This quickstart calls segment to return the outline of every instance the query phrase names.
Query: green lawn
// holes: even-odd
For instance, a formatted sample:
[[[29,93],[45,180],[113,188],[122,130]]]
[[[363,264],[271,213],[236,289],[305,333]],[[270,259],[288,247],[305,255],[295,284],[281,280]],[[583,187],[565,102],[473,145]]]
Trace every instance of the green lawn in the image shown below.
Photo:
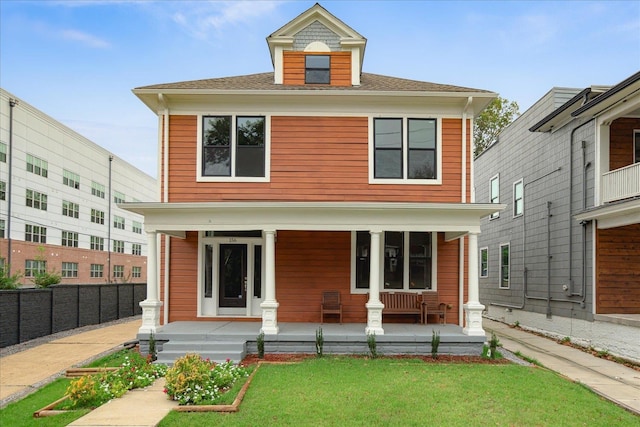
[[[172,413],[161,422],[160,427],[180,426],[240,425],[339,426],[436,426],[474,426],[479,425],[508,426],[640,426],[640,418],[601,398],[583,386],[572,383],[545,369],[515,365],[451,364],[435,364],[403,359],[374,359],[339,357],[318,358],[292,365],[262,365],[256,375],[237,414],[208,413]]]

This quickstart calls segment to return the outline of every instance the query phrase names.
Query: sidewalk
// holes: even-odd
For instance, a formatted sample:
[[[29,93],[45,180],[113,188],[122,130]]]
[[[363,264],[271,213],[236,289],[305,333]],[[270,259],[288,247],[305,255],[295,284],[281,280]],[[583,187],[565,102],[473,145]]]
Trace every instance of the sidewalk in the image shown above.
[[[114,323],[108,326],[99,326],[94,329],[65,336],[61,338],[52,340],[31,348],[0,358],[0,407],[29,394],[58,377],[64,375],[67,368],[81,366],[97,358],[121,348],[125,342],[135,339],[141,323],[141,318],[137,317],[129,321]]]
[[[544,367],[557,372],[573,381],[584,384],[601,396],[635,413],[640,415],[640,372],[608,360],[599,358],[578,349],[559,344],[552,340],[519,329],[513,328],[506,324],[483,318],[483,325],[489,339],[492,331],[496,334],[504,348],[512,352],[518,352],[541,363]]]

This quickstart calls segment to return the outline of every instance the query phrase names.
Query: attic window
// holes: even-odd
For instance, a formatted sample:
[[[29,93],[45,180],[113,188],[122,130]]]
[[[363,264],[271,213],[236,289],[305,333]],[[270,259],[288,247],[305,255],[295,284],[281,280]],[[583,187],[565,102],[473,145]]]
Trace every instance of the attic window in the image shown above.
[[[310,84],[330,84],[330,56],[326,55],[307,55],[305,58],[305,83]]]

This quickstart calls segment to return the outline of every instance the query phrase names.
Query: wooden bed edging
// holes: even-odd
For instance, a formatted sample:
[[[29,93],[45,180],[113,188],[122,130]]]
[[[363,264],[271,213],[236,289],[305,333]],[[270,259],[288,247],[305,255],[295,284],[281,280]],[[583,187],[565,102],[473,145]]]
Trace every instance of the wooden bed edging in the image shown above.
[[[34,418],[46,417],[47,416],[57,415],[63,413],[68,412],[68,410],[53,410],[53,408],[65,400],[69,398],[69,395],[66,395],[61,398],[34,412],[33,415]]]
[[[87,375],[93,375],[102,373],[115,371],[120,368],[110,367],[97,367],[93,368],[70,368],[66,370],[65,377],[70,378],[81,377]]]
[[[182,412],[228,412],[230,413],[239,411],[239,407],[253,378],[261,365],[266,362],[259,362],[243,386],[231,405],[183,405],[173,409],[173,411]]]

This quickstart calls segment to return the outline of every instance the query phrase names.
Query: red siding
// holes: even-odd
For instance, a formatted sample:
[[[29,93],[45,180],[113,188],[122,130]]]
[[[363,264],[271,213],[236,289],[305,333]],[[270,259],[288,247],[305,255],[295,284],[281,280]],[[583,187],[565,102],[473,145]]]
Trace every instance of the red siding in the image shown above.
[[[633,164],[634,160],[633,148],[634,130],[640,130],[640,119],[636,118],[622,118],[614,121],[610,127],[610,170],[615,170]]]
[[[311,53],[307,52],[301,52],[285,51],[283,54],[283,84],[288,85],[300,85],[315,86],[305,84],[305,57]],[[330,55],[330,86],[351,86],[351,52],[325,52],[316,54],[321,55]]]
[[[170,123],[169,166],[170,177],[169,192],[169,202],[242,200],[285,201],[382,201],[461,202],[461,144],[462,134],[461,119],[443,119],[442,124],[443,141],[442,154],[442,185],[402,185],[368,184],[368,119],[363,117],[271,117],[271,178],[269,183],[228,183],[194,182],[197,171],[196,152],[197,116],[171,116]]]

